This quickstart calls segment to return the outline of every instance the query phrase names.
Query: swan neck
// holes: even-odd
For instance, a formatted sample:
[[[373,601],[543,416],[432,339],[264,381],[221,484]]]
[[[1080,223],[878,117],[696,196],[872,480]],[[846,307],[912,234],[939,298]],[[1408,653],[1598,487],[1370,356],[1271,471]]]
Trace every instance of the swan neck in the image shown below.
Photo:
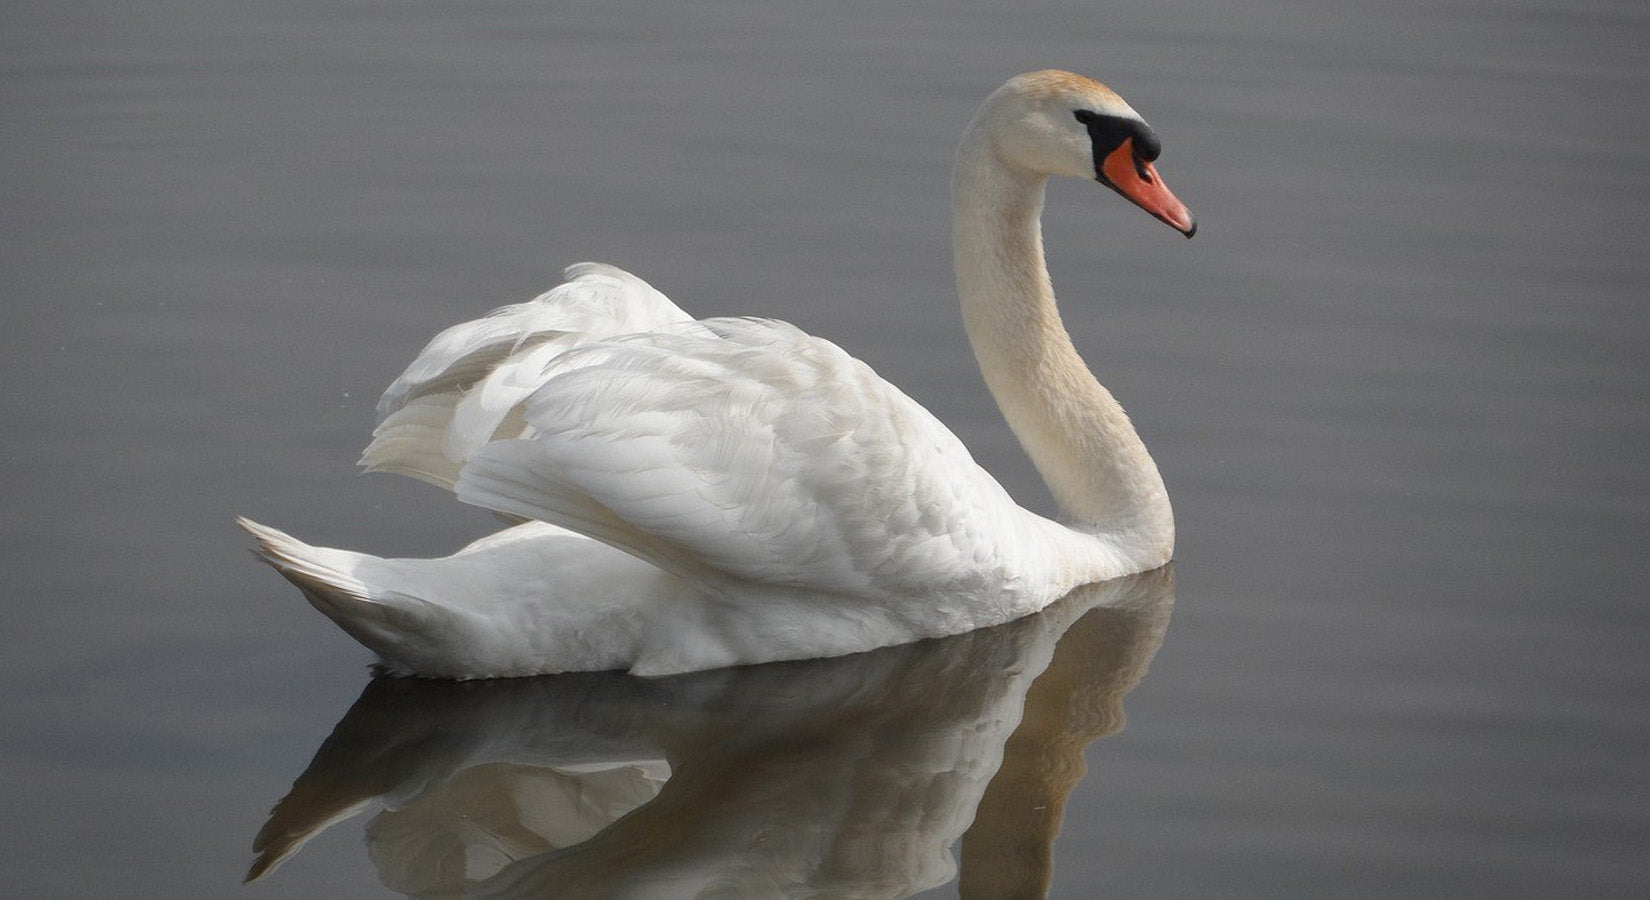
[[[1045,261],[1040,223],[1046,177],[1002,161],[977,121],[964,136],[953,177],[955,267],[964,324],[985,380],[1007,422],[1051,490],[1064,518],[1077,530],[1118,538],[1135,562],[1149,568],[1167,561],[1173,542],[1172,514],[1159,472],[1120,405],[1094,377],[1075,349],[1059,314]]]

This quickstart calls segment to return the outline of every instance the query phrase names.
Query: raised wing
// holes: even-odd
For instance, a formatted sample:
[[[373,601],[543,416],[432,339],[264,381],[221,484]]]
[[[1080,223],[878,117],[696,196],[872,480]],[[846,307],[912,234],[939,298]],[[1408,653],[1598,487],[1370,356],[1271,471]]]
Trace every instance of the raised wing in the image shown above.
[[[690,325],[693,319],[645,281],[613,266],[586,262],[565,269],[563,284],[530,301],[503,307],[480,319],[453,326],[437,335],[385,392],[378,405],[379,424],[359,463],[369,471],[391,471],[451,488],[466,457],[493,437],[518,437],[523,423],[510,412],[542,382],[542,368],[559,354],[588,341],[639,332],[669,332]]]
[[[664,332],[585,341],[541,362],[540,383],[509,415],[520,419],[520,436],[494,440],[467,457],[454,488],[460,499],[499,511],[560,524],[625,549],[675,574],[714,588],[733,580],[860,596],[972,592],[985,580],[1005,580],[1003,539],[1014,539],[1022,513],[993,478],[976,465],[958,439],[919,405],[833,344],[776,321],[713,318]]]

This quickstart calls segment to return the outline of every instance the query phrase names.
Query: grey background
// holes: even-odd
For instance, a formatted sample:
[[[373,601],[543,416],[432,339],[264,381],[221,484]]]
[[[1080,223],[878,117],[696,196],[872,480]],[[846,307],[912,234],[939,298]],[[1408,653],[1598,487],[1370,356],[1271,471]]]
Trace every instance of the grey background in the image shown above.
[[[776,315],[843,344],[941,416],[1024,503],[1047,509],[1046,495],[992,408],[964,344],[950,282],[947,170],[954,141],[978,100],[1013,72],[1054,65],[1095,75],[1122,92],[1164,137],[1160,169],[1203,226],[1190,244],[1090,184],[1055,185],[1045,223],[1053,272],[1076,343],[1133,415],[1166,475],[1180,522],[1176,619],[1120,735],[1094,745],[1059,846],[1054,896],[1631,896],[1650,887],[1650,660],[1644,650],[1650,495],[1650,321],[1645,223],[1650,205],[1650,11],[1641,3],[727,3],[605,5],[599,10],[519,3],[97,3],[73,0],[0,9],[0,441],[0,572],[0,855],[16,896],[383,896],[352,823],[334,828],[266,882],[237,890],[253,832],[365,681],[369,656],[248,555],[230,516],[245,513],[314,541],[396,555],[447,553],[493,523],[421,484],[353,474],[377,393],[436,329],[549,287],[562,265],[592,257],[637,271],[694,313]]]

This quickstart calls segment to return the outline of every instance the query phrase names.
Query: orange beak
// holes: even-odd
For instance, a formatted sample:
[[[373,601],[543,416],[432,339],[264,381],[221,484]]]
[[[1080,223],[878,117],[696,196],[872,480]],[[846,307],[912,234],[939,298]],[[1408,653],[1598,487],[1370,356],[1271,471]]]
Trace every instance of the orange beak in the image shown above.
[[[1151,162],[1136,158],[1133,146],[1133,138],[1127,138],[1104,159],[1102,166],[1103,182],[1152,215],[1190,238],[1196,233],[1195,219],[1187,208],[1164,184]]]

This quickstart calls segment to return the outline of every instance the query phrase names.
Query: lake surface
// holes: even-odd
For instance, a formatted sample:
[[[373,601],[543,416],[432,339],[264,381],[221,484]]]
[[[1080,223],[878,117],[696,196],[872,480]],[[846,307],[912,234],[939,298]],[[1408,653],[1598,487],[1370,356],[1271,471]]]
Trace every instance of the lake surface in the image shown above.
[[[917,4],[712,3],[551,12],[524,3],[12,4],[0,14],[0,355],[10,389],[0,394],[0,557],[10,592],[0,611],[0,836],[8,891],[24,897],[391,897],[439,884],[387,841],[455,834],[463,803],[417,805],[420,772],[606,798],[608,815],[647,809],[644,844],[707,817],[730,828],[789,821],[731,784],[824,803],[857,778],[886,778],[880,798],[922,798],[936,816],[900,832],[881,808],[840,816],[911,836],[911,854],[839,858],[837,895],[999,896],[985,876],[1050,878],[1050,896],[1643,896],[1650,884],[1650,163],[1650,10],[1638,3],[1485,3]],[[244,513],[314,542],[404,556],[445,554],[497,524],[425,485],[353,471],[380,391],[435,330],[551,286],[563,265],[593,257],[638,272],[696,315],[775,315],[843,344],[940,416],[1022,502],[1047,511],[1048,497],[991,405],[965,346],[950,283],[948,172],[953,143],[978,101],[1011,73],[1050,65],[1094,74],[1122,92],[1164,138],[1160,169],[1202,226],[1190,243],[1090,184],[1054,184],[1045,220],[1051,266],[1075,342],[1134,417],[1167,478],[1181,533],[1171,582],[1153,581],[1135,619],[1109,606],[867,658],[651,684],[609,675],[471,688],[372,680],[370,656],[249,555],[231,516]],[[241,889],[270,809],[305,770],[371,802]],[[1012,817],[1026,784],[1065,802],[1063,822]],[[1058,825],[1051,872],[1002,849]],[[374,768],[363,759],[422,730],[448,743]],[[1049,747],[1088,771],[1051,787]],[[685,844],[675,864],[706,867],[715,850]],[[558,717],[580,697],[583,732]]]

